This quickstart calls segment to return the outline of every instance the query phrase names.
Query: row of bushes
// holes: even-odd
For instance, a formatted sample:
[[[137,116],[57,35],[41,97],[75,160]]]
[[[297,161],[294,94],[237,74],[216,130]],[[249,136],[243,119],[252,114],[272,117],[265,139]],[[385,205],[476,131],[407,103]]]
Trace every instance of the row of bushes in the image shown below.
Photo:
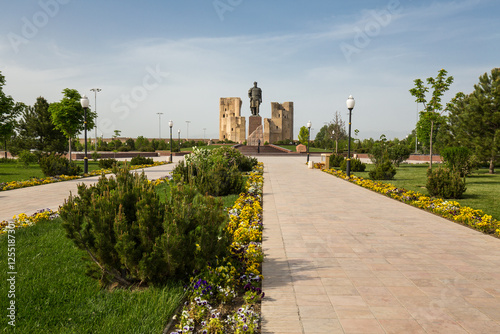
[[[444,198],[461,198],[466,189],[465,180],[465,176],[470,170],[471,165],[466,158],[468,152],[457,148],[451,148],[445,155],[448,168],[435,168],[428,171],[426,188],[431,196],[438,196]],[[368,173],[371,180],[389,180],[393,179],[396,173],[396,169],[393,163],[387,156],[373,159],[375,163],[375,168]],[[346,169],[347,161],[342,155],[331,155],[329,159],[330,167],[339,168],[344,172]],[[358,159],[351,159],[351,163],[350,170],[354,172],[365,172],[366,165]]]

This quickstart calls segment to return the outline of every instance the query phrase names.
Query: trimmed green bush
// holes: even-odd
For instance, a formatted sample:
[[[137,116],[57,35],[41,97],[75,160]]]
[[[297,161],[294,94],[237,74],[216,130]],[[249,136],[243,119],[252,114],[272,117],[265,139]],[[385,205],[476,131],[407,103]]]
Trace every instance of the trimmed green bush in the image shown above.
[[[342,163],[345,159],[342,155],[335,154],[331,154],[329,158],[329,166],[332,167],[340,167]]]
[[[38,162],[39,158],[40,157],[33,153],[32,153],[28,150],[24,150],[20,152],[18,157],[19,161],[23,163],[26,167],[27,166],[30,164],[34,164]]]
[[[141,157],[143,156],[138,155],[137,156],[132,158],[130,162],[131,165],[149,165],[154,163],[154,162],[153,158]]]
[[[453,169],[459,171],[462,177],[467,175],[471,173],[476,166],[476,164],[473,158],[472,153],[468,148],[464,147],[448,147],[441,150],[441,155],[444,161],[448,168]]]
[[[115,169],[116,178],[101,177],[97,184],[87,187],[82,183],[78,188],[78,196],[71,196],[59,210],[68,237],[87,254],[87,274],[96,279],[104,286],[116,283],[124,287],[135,285],[163,285],[170,278],[185,278],[196,270],[202,269],[207,262],[215,262],[217,257],[221,258],[228,255],[229,239],[225,230],[227,219],[221,200],[201,194],[191,186],[186,185],[172,186],[170,196],[166,196],[166,204],[161,203],[153,185],[149,184],[144,174],[131,173],[125,168]]]
[[[357,159],[351,159],[350,162],[350,171],[353,172],[364,172],[366,168],[366,164],[362,163],[361,160]],[[347,167],[347,159],[345,159],[341,162],[340,167],[343,171],[346,171]]]
[[[118,162],[116,159],[112,158],[107,158],[109,159],[100,159],[98,164],[100,169],[110,169],[114,167],[114,166],[118,164]]]
[[[173,171],[174,179],[177,181],[196,186],[200,192],[215,196],[223,196],[231,194],[238,194],[244,190],[244,178],[241,172],[251,170],[258,161],[253,158],[248,158],[235,149],[228,147],[222,147],[211,150],[196,148],[192,154],[186,156],[185,161],[180,161]]]
[[[393,179],[395,174],[396,174],[396,170],[392,163],[388,160],[375,165],[375,169],[369,172],[369,177],[374,180],[389,180]]]
[[[67,175],[71,176],[80,174],[82,171],[81,167],[77,165],[74,161],[69,161],[66,157],[54,154],[49,154],[47,155],[42,155],[39,162],[41,169],[45,176]]]
[[[465,180],[461,176],[459,171],[454,170],[447,168],[443,168],[439,168],[429,169],[427,173],[427,182],[426,187],[430,195],[447,199],[456,199],[461,198],[463,194],[466,190]]]

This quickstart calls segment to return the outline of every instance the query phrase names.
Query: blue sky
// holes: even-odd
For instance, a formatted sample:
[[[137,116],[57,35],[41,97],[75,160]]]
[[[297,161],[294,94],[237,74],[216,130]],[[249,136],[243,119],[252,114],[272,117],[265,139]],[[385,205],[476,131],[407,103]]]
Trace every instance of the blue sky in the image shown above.
[[[500,37],[500,2],[493,0],[420,1],[404,0],[337,1],[329,0],[294,1],[232,0],[132,1],[27,0],[23,1],[2,1],[0,15],[0,69],[8,82],[3,89],[16,100],[32,105],[39,95],[51,102],[61,100],[63,88],[74,88],[87,95],[94,105],[93,86],[103,89],[97,96],[98,135],[111,136],[114,130],[121,130],[123,136],[158,137],[158,112],[162,112],[162,138],[168,137],[168,119],[174,121],[174,137],[179,130],[185,139],[189,120],[189,138],[218,138],[219,97],[242,97],[242,115],[250,116],[247,91],[256,80],[263,91],[262,117],[270,117],[270,102],[295,102],[295,138],[299,128],[310,120],[313,124],[313,136],[338,110],[347,122],[346,98],[352,93],[356,101],[352,122],[353,129],[358,129],[360,138],[385,136],[403,138],[415,127],[417,107],[408,91],[416,78],[434,77],[442,67],[456,80],[444,98],[445,103],[459,91],[471,92],[480,75],[499,65]]]

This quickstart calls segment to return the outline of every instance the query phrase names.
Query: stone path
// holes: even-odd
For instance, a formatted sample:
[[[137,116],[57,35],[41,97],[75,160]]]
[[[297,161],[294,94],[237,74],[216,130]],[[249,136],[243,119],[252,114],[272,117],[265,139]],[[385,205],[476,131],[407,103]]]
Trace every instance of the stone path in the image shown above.
[[[264,183],[264,238],[263,245],[266,256],[263,266],[265,298],[262,305],[263,321],[263,333],[405,333],[500,333],[500,240],[485,235],[423,211],[395,201],[317,170],[307,170],[305,158],[262,157],[265,166]]]

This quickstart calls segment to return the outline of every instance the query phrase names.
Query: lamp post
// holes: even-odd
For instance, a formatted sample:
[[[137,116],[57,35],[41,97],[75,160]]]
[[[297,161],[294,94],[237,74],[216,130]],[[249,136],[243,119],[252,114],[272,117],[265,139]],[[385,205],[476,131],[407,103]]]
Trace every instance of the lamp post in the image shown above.
[[[168,124],[169,124],[170,132],[170,162],[173,162],[172,157],[172,132],[173,122],[171,119]]]
[[[92,91],[95,93],[95,102],[94,106],[95,120],[95,151],[97,152],[98,147],[97,142],[97,114],[96,99],[97,93],[101,91],[103,89],[97,88],[93,88],[89,90]]]
[[[307,150],[307,163],[309,163],[309,148],[310,136],[310,132],[312,124],[310,120],[307,124],[308,131],[308,135]]]
[[[82,106],[84,110],[84,135],[85,145],[84,166],[84,174],[88,174],[88,167],[87,146],[87,110],[89,106],[89,101],[85,94],[83,96],[80,101]]]
[[[348,155],[347,160],[346,171],[347,177],[350,177],[350,156],[351,136],[351,120],[352,110],[355,105],[355,101],[351,94],[346,102],[347,107],[349,111],[349,118],[348,137]]]
[[[187,130],[186,139],[188,142],[189,138],[189,124],[192,122],[190,121],[185,121],[187,125]]]
[[[332,130],[332,140],[334,140],[336,144],[335,152],[332,152],[336,154],[337,154],[338,150],[337,145],[338,144],[336,140],[335,139],[335,130]]]
[[[179,152],[181,152],[181,142],[180,137],[181,131],[182,130],[178,129],[178,138]]]
[[[161,115],[163,115],[163,113],[159,112],[157,113],[156,113],[159,117],[159,139],[161,139]]]

